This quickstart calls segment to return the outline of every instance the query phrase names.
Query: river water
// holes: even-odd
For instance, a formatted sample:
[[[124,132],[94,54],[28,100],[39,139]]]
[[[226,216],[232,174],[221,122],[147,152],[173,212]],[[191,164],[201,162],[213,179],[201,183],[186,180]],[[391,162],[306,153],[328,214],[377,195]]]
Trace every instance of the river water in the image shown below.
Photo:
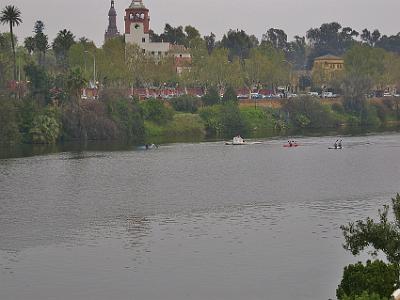
[[[0,300],[73,300],[77,299],[116,300],[134,299],[143,300],[227,300],[286,299],[311,300],[335,298],[335,290],[340,280],[344,266],[367,257],[353,257],[343,249],[340,225],[368,216],[376,216],[376,211],[400,190],[400,135],[396,133],[345,137],[343,150],[328,150],[328,146],[335,140],[331,137],[317,137],[299,138],[300,148],[283,148],[284,140],[276,139],[263,140],[263,144],[236,147],[217,142],[167,144],[154,151],[127,149],[116,151],[72,151],[0,160]]]

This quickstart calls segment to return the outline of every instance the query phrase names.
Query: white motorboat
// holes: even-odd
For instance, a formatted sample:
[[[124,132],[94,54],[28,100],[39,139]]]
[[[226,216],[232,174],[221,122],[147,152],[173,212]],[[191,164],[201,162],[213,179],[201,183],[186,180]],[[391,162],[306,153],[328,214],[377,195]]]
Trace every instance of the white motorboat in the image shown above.
[[[232,142],[225,142],[225,145],[248,145],[261,144],[261,142],[247,142],[239,135],[237,136],[235,136],[232,140]]]

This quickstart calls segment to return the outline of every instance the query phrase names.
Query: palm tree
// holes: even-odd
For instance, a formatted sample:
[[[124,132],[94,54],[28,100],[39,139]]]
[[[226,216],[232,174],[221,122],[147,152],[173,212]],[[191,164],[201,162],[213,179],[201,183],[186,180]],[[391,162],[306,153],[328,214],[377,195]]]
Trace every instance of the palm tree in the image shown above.
[[[86,84],[87,82],[83,75],[83,74],[80,68],[74,68],[69,71],[69,73],[67,77],[67,88],[69,93],[70,99],[73,103],[78,105],[79,107],[81,96],[82,90]]]
[[[64,30],[59,31],[59,32],[53,42],[53,49],[55,53],[57,58],[65,71],[67,68],[67,64],[68,52],[72,45],[75,43],[74,36],[69,30],[64,29]]]
[[[12,5],[7,5],[1,12],[0,17],[0,21],[3,25],[8,23],[10,27],[10,33],[12,49],[13,53],[14,67],[14,80],[18,79],[17,78],[16,62],[15,43],[13,32],[13,28],[14,26],[18,26],[22,23],[21,14],[20,10],[16,7]]]
[[[24,46],[27,50],[30,55],[31,55],[34,50],[35,50],[35,39],[32,37],[28,37],[26,38],[25,38],[24,42]]]

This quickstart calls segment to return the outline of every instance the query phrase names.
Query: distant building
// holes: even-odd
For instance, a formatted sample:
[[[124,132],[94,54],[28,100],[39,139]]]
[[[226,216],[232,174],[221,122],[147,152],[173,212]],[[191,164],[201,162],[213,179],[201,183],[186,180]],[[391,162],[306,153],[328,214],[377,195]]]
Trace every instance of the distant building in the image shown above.
[[[125,15],[124,19],[125,23],[125,42],[128,44],[135,44],[139,46],[144,53],[154,56],[156,58],[160,58],[167,55],[173,55],[175,63],[176,71],[179,74],[191,63],[191,56],[187,48],[182,45],[173,45],[168,42],[152,42],[150,39],[150,22],[149,9],[146,8],[141,0],[133,0],[129,7],[125,11]]]
[[[326,74],[330,74],[335,73],[335,72],[344,70],[344,59],[340,57],[328,54],[329,55],[326,55],[315,58],[313,68],[313,72],[316,71],[323,70]]]
[[[312,70],[312,79],[315,85],[319,85],[325,89],[333,79],[344,70],[344,60],[340,57],[329,54],[315,58]]]
[[[120,34],[117,28],[117,15],[116,11],[114,7],[114,0],[112,0],[111,3],[111,7],[110,7],[108,15],[109,21],[108,27],[105,33],[105,41],[120,36]]]

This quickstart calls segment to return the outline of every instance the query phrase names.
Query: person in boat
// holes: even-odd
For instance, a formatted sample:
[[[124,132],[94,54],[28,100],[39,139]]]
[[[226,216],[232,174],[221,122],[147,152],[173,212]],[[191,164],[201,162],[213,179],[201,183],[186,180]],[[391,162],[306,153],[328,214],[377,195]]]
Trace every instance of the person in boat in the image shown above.
[[[338,149],[338,140],[336,140],[336,142],[334,144],[334,149]]]
[[[342,140],[340,140],[338,144],[338,148],[341,149],[342,149]]]
[[[244,142],[243,138],[239,135],[238,135],[234,137],[232,142],[234,143],[232,144],[243,144]]]
[[[145,149],[148,150],[149,150],[149,146],[150,148],[149,144],[145,144]]]
[[[292,147],[293,145],[292,141],[289,140],[288,143],[289,147]]]

